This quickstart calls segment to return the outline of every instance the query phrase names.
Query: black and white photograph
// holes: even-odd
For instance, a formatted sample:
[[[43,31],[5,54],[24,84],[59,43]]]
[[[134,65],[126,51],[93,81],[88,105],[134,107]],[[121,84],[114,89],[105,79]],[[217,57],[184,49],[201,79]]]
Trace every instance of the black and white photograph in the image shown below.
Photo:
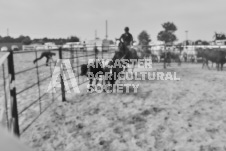
[[[226,22],[225,18],[226,10],[226,0],[220,0],[66,0],[0,0],[0,151],[226,151]]]

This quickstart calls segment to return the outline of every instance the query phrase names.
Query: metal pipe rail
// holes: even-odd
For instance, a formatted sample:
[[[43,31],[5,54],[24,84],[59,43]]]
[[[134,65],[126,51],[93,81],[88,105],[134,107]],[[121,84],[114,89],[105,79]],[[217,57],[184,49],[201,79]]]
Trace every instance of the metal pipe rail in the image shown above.
[[[6,122],[6,125],[10,131],[12,131],[15,135],[19,136],[20,133],[19,130],[18,118],[17,107],[16,91],[15,84],[15,77],[14,66],[13,53],[11,50],[10,52],[2,53],[0,54],[3,54],[0,59],[0,64],[2,67],[3,74],[4,90],[4,107],[2,108],[2,112],[0,118],[0,122],[2,123]],[[8,76],[7,80],[5,75],[6,73],[5,68],[6,64],[8,67]],[[10,103],[8,102],[9,100],[10,102]],[[10,105],[10,106],[8,105],[9,103]],[[5,118],[6,120],[6,121],[4,120]]]
[[[2,111],[1,109],[0,120],[1,124],[5,116],[6,118],[6,126],[11,130],[18,136],[23,133],[44,113],[54,102],[57,98],[61,97],[61,101],[66,101],[66,92],[64,82],[71,80],[64,77],[60,73],[60,79],[61,89],[59,95],[52,94],[50,98],[47,99],[52,100],[51,103],[48,103],[48,106],[42,107],[42,101],[47,95],[47,93],[41,91],[41,88],[46,80],[50,79],[53,75],[53,68],[51,68],[57,64],[50,64],[49,68],[45,67],[45,64],[40,64],[36,63],[33,67],[30,67],[20,70],[17,69],[16,73],[14,69],[16,67],[20,68],[20,59],[25,59],[16,56],[29,55],[29,60],[34,53],[34,59],[38,59],[38,53],[46,51],[51,51],[58,52],[59,59],[69,59],[72,63],[72,69],[76,75],[77,80],[79,85],[86,83],[86,81],[79,83],[79,70],[81,66],[81,62],[84,63],[88,63],[88,59],[93,58],[94,60],[97,56],[101,56],[102,58],[106,57],[105,54],[111,55],[114,51],[109,47],[105,50],[109,51],[100,51],[98,55],[97,51],[85,51],[81,52],[76,49],[70,49],[68,50],[60,48],[57,50],[50,50],[30,51],[14,52],[12,51],[4,53],[0,58],[0,65],[2,66],[3,76],[2,74],[3,82],[4,99],[4,106]],[[39,110],[38,115],[33,118],[30,122],[23,127],[20,128],[19,121],[19,117],[24,116],[23,113],[34,106],[38,102]],[[24,77],[28,76],[28,72],[32,72],[33,70],[37,78],[32,78],[33,83],[17,92],[16,91],[20,86],[18,82],[20,79],[16,77],[18,76],[22,77],[22,83],[28,82]],[[35,90],[33,89],[38,88],[37,98],[31,97],[35,100],[21,100],[19,96],[27,92],[29,90]],[[25,106],[20,106],[21,109],[18,113],[17,101],[28,101],[22,104],[29,104]],[[40,74],[48,70],[50,74],[47,76],[43,77],[42,78]],[[8,68],[8,75],[6,75],[7,71],[5,69],[7,64]],[[61,71],[65,71],[62,66],[61,67]],[[29,61],[29,62],[33,64],[33,61]],[[67,54],[71,57],[66,57]],[[103,47],[100,49],[104,50]],[[27,64],[23,65],[26,67]]]

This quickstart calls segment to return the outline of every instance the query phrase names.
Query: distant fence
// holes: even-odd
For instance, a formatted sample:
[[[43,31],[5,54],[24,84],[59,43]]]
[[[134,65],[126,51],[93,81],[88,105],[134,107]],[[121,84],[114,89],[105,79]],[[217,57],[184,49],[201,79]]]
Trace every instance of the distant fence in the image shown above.
[[[66,101],[67,99],[64,83],[64,80],[71,80],[69,79],[64,79],[61,74],[60,77],[61,89],[57,89],[57,93],[47,93],[46,91],[50,82],[53,73],[54,67],[56,62],[52,62],[46,67],[45,59],[33,64],[33,60],[38,58],[43,51],[26,51],[18,52],[20,51],[12,51],[8,52],[1,52],[0,64],[2,69],[1,72],[0,81],[3,89],[0,90],[1,95],[0,106],[0,114],[1,112],[0,122],[14,132],[18,136],[24,133],[56,100]],[[96,52],[93,47],[93,51],[87,51],[86,49],[80,50],[74,48],[68,49],[64,49],[60,48],[56,50],[44,50],[49,51],[56,53],[55,58],[62,59],[70,59],[73,70],[79,86],[84,83],[88,80],[82,81],[80,77],[80,66],[87,63],[89,58],[111,58],[115,51],[115,47],[109,47],[105,48],[101,47],[97,47]],[[104,51],[98,51],[98,49],[106,50]]]

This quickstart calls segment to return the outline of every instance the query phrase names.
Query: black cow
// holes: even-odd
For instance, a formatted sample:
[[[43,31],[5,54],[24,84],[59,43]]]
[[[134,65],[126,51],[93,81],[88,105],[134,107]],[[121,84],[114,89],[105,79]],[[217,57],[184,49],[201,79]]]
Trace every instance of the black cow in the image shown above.
[[[223,70],[223,66],[225,62],[226,64],[226,50],[220,49],[197,49],[196,51],[197,53],[197,57],[202,57],[203,59],[203,64],[202,68],[204,68],[205,65],[210,69],[208,65],[208,61],[209,61],[213,62],[217,64],[217,70]]]
[[[178,53],[173,52],[169,51],[165,52],[164,52],[160,55],[160,59],[164,59],[164,62],[167,63],[167,66],[170,66],[171,60],[172,60],[178,63],[178,66],[182,65],[181,64],[180,54]]]
[[[86,64],[82,64],[81,67],[81,74],[79,75],[83,76],[87,76],[89,80],[90,87],[92,87],[93,81],[95,78],[96,80],[96,85],[99,81],[100,76],[104,74],[104,71],[102,62],[98,60],[97,59],[94,63]],[[89,89],[90,91],[90,88]]]

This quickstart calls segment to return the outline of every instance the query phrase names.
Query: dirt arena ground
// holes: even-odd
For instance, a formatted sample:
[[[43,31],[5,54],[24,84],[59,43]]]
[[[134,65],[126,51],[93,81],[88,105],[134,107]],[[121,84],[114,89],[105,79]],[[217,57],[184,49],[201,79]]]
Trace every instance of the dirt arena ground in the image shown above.
[[[125,81],[122,83],[128,83],[139,84],[138,93],[109,94],[105,93],[96,93],[88,94],[85,92],[78,94],[72,94],[67,99],[68,101],[64,103],[58,101],[54,104],[21,136],[21,140],[26,144],[38,151],[135,151],[222,151],[226,151],[226,91],[226,71],[218,72],[214,70],[201,69],[201,64],[183,64],[181,67],[173,66],[165,70],[155,68],[157,71],[170,72],[175,72],[180,79],[179,81],[161,81],[157,80],[133,81]]]

